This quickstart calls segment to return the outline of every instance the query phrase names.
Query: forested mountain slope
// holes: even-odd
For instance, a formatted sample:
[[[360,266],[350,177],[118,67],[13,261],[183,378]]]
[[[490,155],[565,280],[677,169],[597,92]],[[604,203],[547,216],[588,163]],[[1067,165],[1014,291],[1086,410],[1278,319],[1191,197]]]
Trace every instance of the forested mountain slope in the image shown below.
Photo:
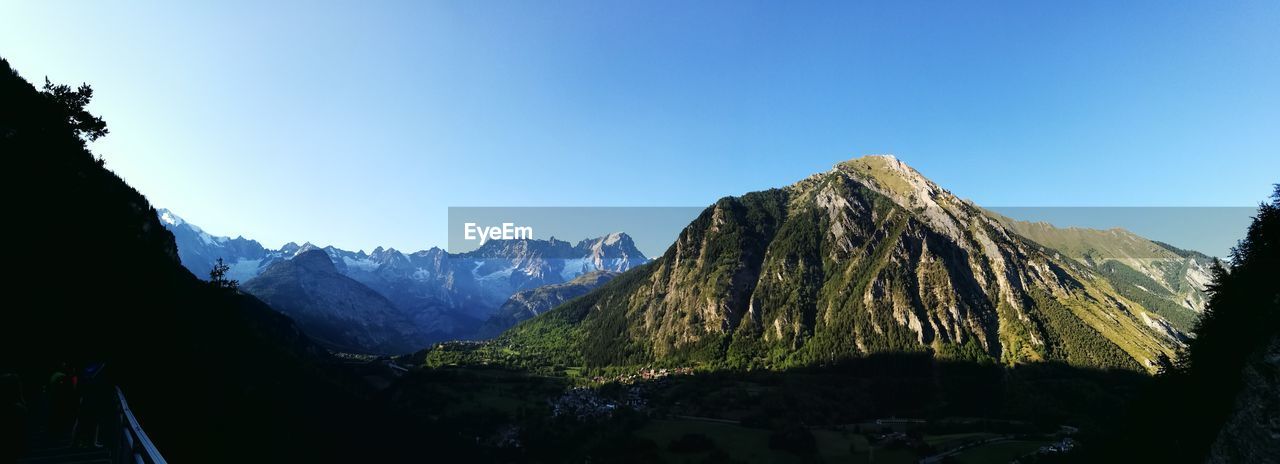
[[[1101,230],[1075,227],[1061,228],[1045,223],[1018,221],[991,212],[1006,227],[1017,234],[1059,252],[1064,256],[1091,268],[1106,278],[1118,292],[1162,316],[1182,332],[1190,332],[1207,301],[1206,286],[1211,278],[1210,270],[1213,258],[1194,251],[1183,250],[1161,242],[1150,240],[1123,229]]]
[[[553,284],[522,291],[515,294],[488,320],[478,330],[477,337],[482,338],[493,337],[522,321],[529,319],[558,306],[567,301],[585,294],[616,277],[620,273],[609,271],[595,271],[578,276],[565,283]]]

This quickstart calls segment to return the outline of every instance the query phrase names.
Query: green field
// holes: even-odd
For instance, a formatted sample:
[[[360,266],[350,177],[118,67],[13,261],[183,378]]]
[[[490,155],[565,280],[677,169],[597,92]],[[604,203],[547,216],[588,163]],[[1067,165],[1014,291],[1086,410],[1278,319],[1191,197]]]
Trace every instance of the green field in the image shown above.
[[[925,443],[931,446],[937,447],[941,444],[943,449],[949,448],[951,446],[944,446],[953,443],[962,443],[976,440],[980,440],[997,436],[999,434],[990,433],[977,432],[973,433],[962,433],[939,435],[926,435],[924,438]]]
[[[859,462],[863,463],[868,462],[875,464],[912,464],[917,463],[921,456],[909,449],[877,449],[871,453],[873,460],[867,462],[867,455],[860,453]]]
[[[750,463],[783,463],[806,462],[801,457],[787,452],[769,448],[769,431],[727,423],[692,419],[671,419],[667,420],[653,420],[636,432],[637,436],[654,441],[660,449],[664,460],[677,463],[701,461],[708,453],[681,454],[670,452],[667,447],[673,441],[687,434],[701,434],[710,438],[718,448],[734,459]],[[839,464],[865,464],[870,463],[899,464],[916,463],[921,456],[909,449],[872,449],[864,435],[845,431],[829,429],[812,429],[821,462]],[[938,436],[942,442],[960,439],[985,438],[991,434],[974,433]]]
[[[1031,441],[1012,440],[997,442],[967,450],[954,456],[958,462],[966,464],[1008,463],[1012,460],[1035,451],[1047,443],[1042,441]]]
[[[831,463],[860,463],[865,462],[865,454],[869,446],[865,436],[835,430],[819,429],[812,431],[817,443],[817,452],[824,462]],[[850,444],[854,444],[858,454],[851,454]],[[862,455],[861,459],[856,458],[857,455]]]
[[[649,439],[657,443],[665,460],[672,462],[699,461],[708,453],[690,454],[679,454],[670,452],[667,447],[672,441],[686,434],[696,433],[705,435],[713,441],[717,447],[730,455],[733,459],[754,463],[785,462],[800,462],[797,456],[768,448],[769,432],[765,430],[749,428],[727,423],[681,419],[674,420],[652,420],[644,427],[636,432],[638,436]]]

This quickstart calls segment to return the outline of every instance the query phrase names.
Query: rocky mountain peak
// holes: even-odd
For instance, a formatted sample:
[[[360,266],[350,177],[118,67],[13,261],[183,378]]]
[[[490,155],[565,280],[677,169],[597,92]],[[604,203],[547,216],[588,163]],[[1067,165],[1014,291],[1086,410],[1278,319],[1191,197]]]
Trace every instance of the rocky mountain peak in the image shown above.
[[[447,252],[439,247],[431,247],[430,249],[422,250],[415,252],[410,255],[415,258],[436,259],[443,257],[447,257]]]
[[[648,260],[635,246],[631,237],[623,232],[615,232],[604,236],[579,242],[574,248],[578,253],[586,255],[597,269],[609,269],[620,271],[643,263]]]
[[[890,199],[907,210],[918,211],[922,219],[939,231],[958,242],[962,241],[962,223],[968,223],[980,216],[978,210],[938,185],[904,162],[892,155],[869,155],[837,164],[828,175],[844,176]]]
[[[585,251],[596,253],[600,253],[609,250],[615,250],[618,252],[632,256],[643,256],[635,247],[633,239],[624,232],[614,232],[603,236],[592,239],[585,239],[578,243],[575,248]]]
[[[853,177],[881,193],[894,199],[906,207],[926,205],[940,201],[954,199],[953,195],[927,178],[918,171],[892,155],[870,155],[837,164],[832,171]]]
[[[621,241],[625,240],[629,242],[632,239],[624,233],[620,232],[615,232],[609,234],[603,238],[602,242],[606,245],[612,245]]]
[[[171,226],[180,226],[186,223],[183,219],[167,209],[163,208],[157,210],[157,214],[162,222]]]
[[[318,248],[313,248],[306,251],[299,253],[291,262],[296,265],[305,268],[309,270],[326,272],[337,273],[337,269],[326,252]]]
[[[369,255],[370,258],[376,260],[384,260],[389,258],[395,255],[400,254],[396,249],[392,248],[386,248],[379,246]]]

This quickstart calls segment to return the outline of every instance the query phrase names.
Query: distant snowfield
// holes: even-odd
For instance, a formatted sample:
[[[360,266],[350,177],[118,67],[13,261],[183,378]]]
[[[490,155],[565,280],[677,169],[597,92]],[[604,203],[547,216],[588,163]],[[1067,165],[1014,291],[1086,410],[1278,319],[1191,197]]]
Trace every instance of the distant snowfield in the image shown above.
[[[233,280],[246,281],[256,276],[260,273],[260,269],[263,259],[252,259],[242,258],[232,263],[227,264],[231,267],[228,271],[228,277]]]

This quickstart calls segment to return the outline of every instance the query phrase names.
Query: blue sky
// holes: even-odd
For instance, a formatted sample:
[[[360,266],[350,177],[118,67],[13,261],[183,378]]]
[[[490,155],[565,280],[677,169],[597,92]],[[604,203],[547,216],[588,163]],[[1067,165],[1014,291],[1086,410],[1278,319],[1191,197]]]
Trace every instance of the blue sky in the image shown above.
[[[0,53],[31,81],[90,82],[98,93],[92,109],[106,118],[112,134],[93,145],[112,168],[152,200],[216,234],[249,236],[273,247],[292,239],[366,250],[382,244],[410,250],[445,244],[448,206],[703,206],[722,196],[784,185],[863,153],[893,153],[957,194],[991,206],[1247,206],[1264,199],[1280,176],[1280,2],[611,2],[597,1],[321,2],[220,2],[216,5],[128,2],[6,2],[0,21]]]

